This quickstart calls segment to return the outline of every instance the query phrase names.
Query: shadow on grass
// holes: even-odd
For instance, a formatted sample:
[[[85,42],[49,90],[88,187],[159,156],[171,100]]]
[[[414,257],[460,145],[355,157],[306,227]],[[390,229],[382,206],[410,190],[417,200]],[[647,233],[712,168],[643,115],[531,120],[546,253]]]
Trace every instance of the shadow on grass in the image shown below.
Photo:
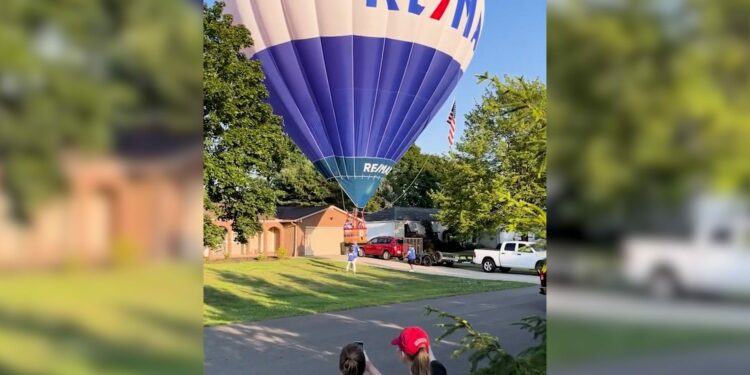
[[[219,280],[232,285],[233,291],[210,285],[204,285],[204,303],[208,307],[204,312],[204,325],[208,326],[233,322],[248,322],[266,319],[330,311],[332,302],[336,306],[352,306],[351,296],[360,297],[354,306],[361,304],[361,297],[367,295],[368,289],[373,289],[374,282],[390,286],[390,282],[382,282],[378,280],[359,280],[353,275],[327,273],[321,281],[304,277],[304,271],[301,276],[282,272],[274,275],[274,284],[264,278],[226,270],[212,270]],[[328,266],[322,262],[317,266]],[[332,266],[328,269],[340,270]]]
[[[158,369],[159,373],[172,374],[199,373],[203,367],[200,355],[181,354],[163,350],[136,342],[116,342],[115,340],[93,332],[77,323],[68,319],[56,320],[44,319],[30,315],[0,310],[0,331],[15,331],[34,340],[43,342],[65,356],[66,361],[77,362],[74,366],[88,369],[93,373],[148,373]],[[46,373],[56,373],[65,372],[65,364],[50,363]],[[0,373],[19,373],[20,369],[9,368],[9,364],[0,363]]]
[[[128,314],[136,318],[139,322],[144,322],[161,331],[165,331],[167,335],[175,340],[200,340],[202,333],[201,327],[196,325],[195,317],[191,317],[190,320],[171,317],[162,313],[138,307],[124,307]],[[197,312],[198,317],[201,312]]]
[[[357,274],[345,273],[344,269],[328,261],[316,259],[305,259],[296,261],[278,269],[241,268],[231,269],[209,269],[210,277],[204,286],[204,325],[208,326],[238,322],[247,322],[369,306],[509,288],[513,283],[503,282],[504,287],[487,289],[488,281],[458,279],[429,275],[416,274],[365,267]],[[488,282],[498,285],[502,282]]]
[[[318,268],[323,268],[328,270],[332,270],[338,272],[346,268],[336,266],[333,264],[329,262],[323,261],[316,259],[310,259],[309,262],[313,265]]]

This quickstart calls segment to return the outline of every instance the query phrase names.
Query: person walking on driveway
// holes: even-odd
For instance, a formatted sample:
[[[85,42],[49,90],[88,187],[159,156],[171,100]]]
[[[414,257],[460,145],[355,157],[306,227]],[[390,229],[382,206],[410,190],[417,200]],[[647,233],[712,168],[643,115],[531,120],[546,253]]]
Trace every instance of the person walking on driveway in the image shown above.
[[[415,263],[416,257],[416,251],[413,245],[411,243],[407,251],[407,260],[410,268],[410,272],[414,272],[413,264]]]
[[[356,274],[356,261],[358,257],[359,252],[359,248],[358,244],[354,243],[349,249],[347,260],[348,260],[345,273],[349,271],[350,267],[352,268],[354,274]]]

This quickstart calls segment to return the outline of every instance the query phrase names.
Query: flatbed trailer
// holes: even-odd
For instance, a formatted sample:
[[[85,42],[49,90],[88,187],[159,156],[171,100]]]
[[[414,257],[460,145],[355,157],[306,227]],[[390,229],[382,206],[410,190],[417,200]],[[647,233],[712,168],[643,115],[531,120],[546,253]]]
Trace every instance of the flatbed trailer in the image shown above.
[[[471,263],[473,259],[473,253],[448,253],[437,251],[427,251],[420,247],[415,246],[417,258],[416,259],[415,264],[425,266],[442,265],[450,267],[457,263]]]

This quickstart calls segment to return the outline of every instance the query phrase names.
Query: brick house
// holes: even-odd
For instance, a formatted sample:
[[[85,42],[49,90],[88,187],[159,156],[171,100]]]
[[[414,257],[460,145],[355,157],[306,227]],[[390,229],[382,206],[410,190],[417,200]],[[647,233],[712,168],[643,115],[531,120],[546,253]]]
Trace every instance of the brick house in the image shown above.
[[[283,248],[287,250],[287,256],[315,256],[340,254],[341,245],[344,237],[343,227],[347,219],[347,213],[336,206],[314,207],[279,206],[275,217],[262,219],[262,232],[250,238],[246,244],[241,244],[235,240],[235,234],[231,228],[231,222],[218,221],[217,224],[225,228],[227,234],[222,248],[207,252],[210,260],[225,259],[225,254],[229,254],[229,258],[240,258],[255,257],[262,252],[269,256],[276,256],[276,249]]]

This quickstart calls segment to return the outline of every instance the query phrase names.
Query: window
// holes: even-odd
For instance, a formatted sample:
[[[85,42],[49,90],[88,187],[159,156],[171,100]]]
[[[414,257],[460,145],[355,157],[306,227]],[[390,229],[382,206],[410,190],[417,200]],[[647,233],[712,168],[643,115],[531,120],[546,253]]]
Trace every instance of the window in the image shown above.
[[[503,247],[503,250],[506,251],[515,251],[516,249],[516,243],[505,243]]]
[[[368,241],[368,244],[377,244],[380,239],[381,238],[377,237],[375,238],[374,238]]]
[[[402,239],[397,239],[397,244],[403,244],[404,242],[404,240]]]
[[[523,253],[532,253],[534,252],[531,246],[531,244],[519,244],[518,249],[517,251]]]

